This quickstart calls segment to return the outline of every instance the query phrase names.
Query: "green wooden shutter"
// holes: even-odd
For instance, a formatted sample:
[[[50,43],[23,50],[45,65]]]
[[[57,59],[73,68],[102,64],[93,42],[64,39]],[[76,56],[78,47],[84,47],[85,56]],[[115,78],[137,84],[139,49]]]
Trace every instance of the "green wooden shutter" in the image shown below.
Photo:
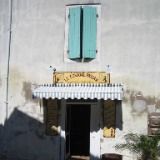
[[[47,102],[45,115],[46,121],[46,134],[52,136],[57,135],[59,134],[58,129],[58,107],[57,100],[48,99]]]
[[[109,100],[105,101],[104,100],[103,120],[104,125],[103,132],[103,136],[108,138],[115,137],[116,120],[116,105],[115,101]]]
[[[75,7],[77,8],[70,8],[69,11],[69,35],[68,46],[68,50],[69,58],[72,59],[80,58],[80,22],[81,8],[79,7]]]
[[[96,56],[96,47],[97,31],[97,16],[96,9],[95,7],[91,7],[87,6],[83,8],[83,58],[95,58]]]

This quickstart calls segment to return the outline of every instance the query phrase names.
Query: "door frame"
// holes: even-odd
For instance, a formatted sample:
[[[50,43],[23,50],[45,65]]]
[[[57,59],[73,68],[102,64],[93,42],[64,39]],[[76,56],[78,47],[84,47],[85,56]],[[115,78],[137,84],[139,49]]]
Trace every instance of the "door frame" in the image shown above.
[[[101,109],[100,100],[95,101],[97,102],[89,101],[77,101],[79,100],[72,102],[67,102],[66,100],[62,100],[61,107],[61,120],[60,143],[60,160],[64,160],[66,156],[65,142],[66,140],[65,129],[66,125],[65,121],[66,117],[66,108],[68,104],[81,104],[81,105],[85,104],[89,104],[90,106],[90,160],[95,160],[100,159],[100,126],[100,122],[101,118],[100,115]],[[94,131],[95,127],[97,130],[98,131]],[[98,122],[97,120],[98,117]],[[96,123],[96,127],[95,125]]]

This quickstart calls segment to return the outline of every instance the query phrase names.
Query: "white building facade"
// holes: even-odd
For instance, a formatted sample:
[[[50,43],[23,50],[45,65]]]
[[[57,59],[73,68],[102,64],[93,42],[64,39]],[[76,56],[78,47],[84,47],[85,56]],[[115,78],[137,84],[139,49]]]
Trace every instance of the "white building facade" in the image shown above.
[[[88,0],[83,1],[71,0],[66,1],[50,0],[20,0],[0,0],[0,7],[0,105],[1,109],[0,116],[0,155],[9,159],[48,160],[58,160],[67,159],[71,154],[86,155],[92,160],[99,159],[105,154],[115,153],[122,155],[122,160],[133,160],[137,158],[129,152],[115,150],[115,145],[124,141],[123,136],[130,132],[142,134],[148,134],[148,115],[153,112],[158,112],[160,105],[160,89],[159,85],[160,75],[159,63],[160,59],[159,53],[160,49],[159,42],[160,38],[160,15],[159,11],[160,3],[158,0],[143,0],[139,1],[135,0],[92,1]],[[81,133],[76,138],[70,134]],[[52,134],[47,128],[49,127],[54,130]],[[49,118],[51,114],[54,115],[54,120]],[[53,68],[57,69],[53,77]],[[48,124],[51,120],[55,125]],[[109,129],[107,125],[112,128],[113,124],[113,130]],[[107,110],[110,105],[112,110]],[[81,131],[85,131],[84,136]],[[82,149],[82,144],[86,146]],[[89,52],[85,50],[89,48]],[[74,147],[81,146],[81,148]],[[90,17],[91,14],[95,15]]]

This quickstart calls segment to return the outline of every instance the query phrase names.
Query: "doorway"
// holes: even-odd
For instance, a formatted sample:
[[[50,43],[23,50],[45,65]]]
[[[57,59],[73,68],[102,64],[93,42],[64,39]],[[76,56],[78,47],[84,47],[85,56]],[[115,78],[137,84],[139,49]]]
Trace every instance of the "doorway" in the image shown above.
[[[66,114],[66,126],[65,130],[66,134],[66,159],[69,160],[84,159],[89,160],[90,150],[90,118],[91,106],[88,104],[69,104],[67,105]]]

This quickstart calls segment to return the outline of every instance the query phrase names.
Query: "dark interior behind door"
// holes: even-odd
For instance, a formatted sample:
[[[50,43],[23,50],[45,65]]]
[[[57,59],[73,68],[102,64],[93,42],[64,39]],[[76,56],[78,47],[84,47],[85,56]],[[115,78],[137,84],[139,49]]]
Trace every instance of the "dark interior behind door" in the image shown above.
[[[66,122],[71,124],[66,125],[69,127],[70,139],[69,138],[70,154],[73,155],[82,155],[89,156],[90,147],[90,105],[79,105],[75,104],[77,105],[68,105],[69,109],[67,109],[67,116],[70,116],[70,118],[67,118],[68,122]]]

